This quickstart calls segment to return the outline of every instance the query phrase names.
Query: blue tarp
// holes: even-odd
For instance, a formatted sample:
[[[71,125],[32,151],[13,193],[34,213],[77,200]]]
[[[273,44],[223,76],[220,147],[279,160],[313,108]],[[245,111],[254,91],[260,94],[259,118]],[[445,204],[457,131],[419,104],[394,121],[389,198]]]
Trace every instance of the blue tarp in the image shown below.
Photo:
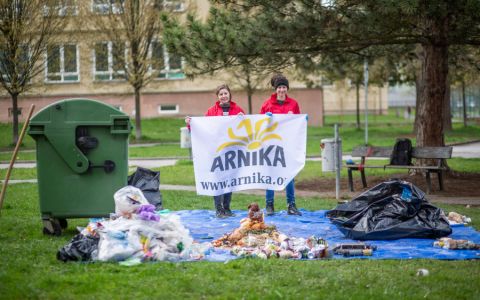
[[[455,260],[480,259],[480,250],[449,250],[433,247],[434,239],[398,239],[400,240],[376,241],[367,241],[368,244],[377,246],[377,250],[373,252],[373,256],[362,256],[362,258],[375,259],[409,259],[418,258]],[[303,216],[290,216],[284,211],[278,212],[273,216],[265,217],[266,225],[275,225],[280,232],[292,237],[302,237],[306,238],[313,235],[326,239],[330,249],[339,243],[350,243],[355,241],[346,238],[326,216],[326,210],[308,211],[302,209]],[[174,213],[179,215],[185,227],[189,229],[194,239],[199,242],[207,242],[221,237],[239,227],[241,219],[246,217],[248,211],[235,211],[236,217],[221,219],[216,218],[214,211],[204,210],[182,210]],[[449,237],[455,239],[466,239],[480,244],[480,233],[468,226],[459,225],[452,227],[453,232]],[[215,261],[225,261],[237,258],[225,250],[216,249],[206,255],[206,260]],[[342,255],[334,255],[333,258],[344,259]]]

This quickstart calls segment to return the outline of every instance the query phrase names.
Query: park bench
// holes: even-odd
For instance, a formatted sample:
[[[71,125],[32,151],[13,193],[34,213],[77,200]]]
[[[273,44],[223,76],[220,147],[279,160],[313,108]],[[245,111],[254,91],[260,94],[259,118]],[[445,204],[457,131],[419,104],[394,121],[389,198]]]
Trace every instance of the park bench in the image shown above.
[[[427,159],[432,165],[415,166],[415,165],[366,165],[367,158],[372,157],[389,159],[393,150],[393,147],[383,147],[362,146],[358,147],[355,147],[352,152],[352,157],[361,157],[361,161],[360,164],[348,164],[344,166],[348,168],[348,182],[350,190],[354,192],[352,171],[360,171],[363,187],[366,188],[367,184],[365,174],[365,169],[370,168],[379,168],[388,169],[393,168],[397,169],[422,170],[426,172],[427,193],[430,193],[431,189],[431,173],[437,173],[439,184],[439,189],[443,191],[443,173],[447,168],[444,162],[447,159],[451,158],[452,152],[452,147],[413,147],[412,152],[412,163],[414,164],[414,159]]]

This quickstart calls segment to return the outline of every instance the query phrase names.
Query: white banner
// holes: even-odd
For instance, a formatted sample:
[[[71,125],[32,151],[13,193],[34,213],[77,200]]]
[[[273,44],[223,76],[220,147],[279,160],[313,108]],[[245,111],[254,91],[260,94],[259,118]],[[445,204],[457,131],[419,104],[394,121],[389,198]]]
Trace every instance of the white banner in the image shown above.
[[[192,117],[191,122],[191,136],[196,188],[198,194],[215,196],[234,191],[253,189],[260,189],[283,190],[288,183],[302,170],[305,164],[307,120],[305,114],[298,115],[290,114],[275,114],[271,117],[264,115],[246,115],[211,117]]]

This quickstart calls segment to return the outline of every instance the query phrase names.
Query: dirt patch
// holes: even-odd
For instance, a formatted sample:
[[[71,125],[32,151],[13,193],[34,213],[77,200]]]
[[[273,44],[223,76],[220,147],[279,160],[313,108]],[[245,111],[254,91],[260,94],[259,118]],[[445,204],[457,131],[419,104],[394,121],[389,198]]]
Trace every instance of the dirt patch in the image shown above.
[[[480,197],[480,174],[472,173],[460,173],[454,172],[444,175],[444,191],[439,191],[438,180],[436,174],[431,175],[432,187],[431,195],[447,197]],[[419,174],[415,175],[411,175],[403,173],[392,174],[387,177],[371,176],[366,175],[368,188],[363,188],[359,174],[354,174],[354,194],[357,194],[391,178],[397,178],[411,182],[422,190],[426,192],[426,181],[424,175]],[[298,190],[326,193],[335,192],[335,178],[319,178],[300,182],[296,182],[295,186]],[[350,194],[348,187],[348,178],[342,178],[340,186],[342,193]]]

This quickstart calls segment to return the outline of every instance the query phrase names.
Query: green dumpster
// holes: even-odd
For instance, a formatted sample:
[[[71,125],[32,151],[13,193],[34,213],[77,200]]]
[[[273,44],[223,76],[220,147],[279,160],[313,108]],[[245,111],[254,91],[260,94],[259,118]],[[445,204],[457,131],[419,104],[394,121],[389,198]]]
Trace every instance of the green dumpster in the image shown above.
[[[61,230],[67,227],[67,218],[103,217],[114,211],[114,205],[113,194],[119,189],[127,185],[128,167],[128,139],[131,129],[129,116],[108,105],[97,101],[85,99],[69,99],[57,102],[46,107],[35,115],[31,120],[28,133],[36,140],[37,171],[40,208],[45,234],[61,235]]]

